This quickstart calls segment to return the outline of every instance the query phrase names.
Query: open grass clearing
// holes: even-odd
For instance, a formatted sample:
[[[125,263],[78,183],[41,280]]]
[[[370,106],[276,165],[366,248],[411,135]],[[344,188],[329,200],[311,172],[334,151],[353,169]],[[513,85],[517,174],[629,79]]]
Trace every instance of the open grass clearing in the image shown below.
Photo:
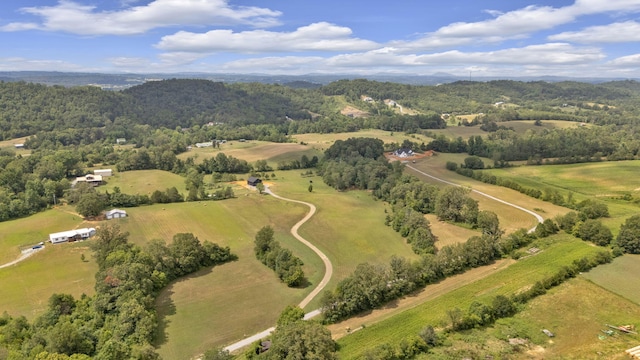
[[[97,271],[97,266],[91,256],[92,252],[88,247],[88,241],[83,242],[59,244],[55,245],[47,244],[44,249],[34,254],[27,259],[10,267],[0,269],[0,311],[5,311],[13,316],[23,315],[31,320],[46,310],[50,296],[56,293],[64,293],[73,295],[77,300],[82,294],[93,295],[95,282],[94,276]],[[81,254],[85,254],[85,261],[81,260]]]
[[[185,178],[179,175],[167,171],[157,170],[138,170],[136,171],[114,172],[113,176],[104,178],[106,184],[97,188],[98,191],[106,191],[113,192],[114,187],[119,187],[122,193],[133,194],[150,195],[154,190],[165,191],[167,188],[176,187],[180,193],[185,193]]]
[[[440,327],[447,323],[446,311],[456,307],[466,310],[472,301],[488,302],[495,296],[499,294],[511,294],[529,287],[539,280],[556,272],[561,267],[570,263],[574,260],[594,253],[598,249],[570,236],[564,235],[556,235],[534,245],[544,250],[534,256],[524,258],[503,270],[462,287],[446,293],[432,300],[428,300],[415,307],[390,318],[372,325],[366,324],[366,327],[339,340],[340,348],[339,355],[341,359],[361,359],[366,351],[373,348],[382,342],[396,344],[402,340],[417,334],[423,327],[429,324]],[[429,292],[429,285],[424,291]]]
[[[271,189],[276,193],[285,197],[312,203],[317,207],[316,215],[300,228],[299,233],[326,254],[333,263],[334,275],[326,289],[332,289],[338,281],[350,275],[358,264],[366,262],[375,263],[388,263],[392,255],[396,255],[411,258],[417,258],[405,240],[390,227],[384,225],[385,209],[390,210],[385,203],[375,200],[368,191],[353,191],[339,192],[325,185],[320,177],[302,178],[297,171],[281,172]],[[307,310],[314,309],[320,304],[315,300],[310,303]],[[314,192],[307,191],[311,180]]]
[[[37,213],[29,217],[0,222],[0,265],[14,260],[19,257],[22,249],[33,246],[40,242],[47,241],[50,233],[64,231],[82,227],[86,225],[80,217],[68,212],[74,209],[69,206],[58,206],[58,207]]]
[[[604,324],[621,325],[640,325],[640,306],[631,302],[592,283],[579,276],[549,291],[546,295],[536,298],[526,305],[525,309],[512,318],[499,320],[495,326],[486,330],[492,335],[500,339],[517,336],[528,339],[542,347],[529,346],[517,359],[629,359],[624,350],[638,345],[640,339],[638,335],[623,334],[614,330],[614,336],[606,336],[601,330],[610,330]],[[542,333],[540,329],[549,329],[555,336],[552,340]],[[597,267],[591,271],[598,271]],[[602,340],[598,336],[604,336]]]
[[[426,214],[425,218],[429,221],[431,230],[432,232],[438,239],[435,245],[439,249],[445,246],[466,242],[471,236],[480,236],[481,232],[478,230],[467,229],[447,222],[438,220],[437,216],[433,214]]]
[[[627,254],[617,258],[611,263],[600,266],[583,275],[587,279],[603,288],[619,295],[639,305],[640,305],[640,279],[635,275],[640,273],[640,255]],[[640,326],[640,317],[638,320]],[[635,276],[630,276],[632,274]]]
[[[309,146],[293,143],[276,143],[250,140],[252,141],[240,142],[235,141],[221,144],[220,148],[207,147],[207,148],[194,148],[177,156],[183,160],[189,157],[194,157],[196,163],[202,162],[202,160],[214,157],[221,152],[226,155],[245,160],[251,163],[260,160],[266,160],[285,155],[296,156],[298,160],[302,154],[311,150]]]
[[[297,134],[291,136],[298,142],[303,142],[323,151],[329,147],[337,140],[345,140],[354,137],[367,137],[380,139],[385,143],[396,143],[400,144],[406,139],[419,143],[423,142],[427,143],[433,139],[426,136],[418,134],[414,134],[408,135],[401,132],[394,132],[372,129],[368,129],[355,132],[319,134],[315,133],[309,134]]]
[[[556,190],[566,197],[570,192],[574,193],[573,199],[577,202],[588,199],[604,202],[608,206],[611,217],[602,219],[603,223],[609,227],[616,234],[620,226],[626,218],[637,213],[640,207],[632,202],[621,200],[620,197],[625,194],[630,194],[636,198],[640,197],[640,179],[635,175],[640,169],[640,161],[620,161],[616,162],[606,162],[560,165],[524,166],[502,169],[484,170],[497,176],[510,179],[524,186],[543,190],[548,189]]]
[[[556,120],[546,119],[544,120],[540,120],[541,124],[540,126],[535,126],[535,120],[522,120],[501,122],[497,124],[504,126],[508,128],[513,128],[516,132],[521,134],[529,130],[540,131],[543,129],[563,129],[583,127],[591,127],[595,125],[589,124],[584,124],[579,122],[562,120]]]

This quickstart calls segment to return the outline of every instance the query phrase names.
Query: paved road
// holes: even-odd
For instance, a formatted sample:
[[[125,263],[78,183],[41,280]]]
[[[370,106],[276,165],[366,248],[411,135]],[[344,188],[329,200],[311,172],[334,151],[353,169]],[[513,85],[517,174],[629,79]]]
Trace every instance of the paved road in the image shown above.
[[[265,186],[265,192],[278,199],[291,202],[298,203],[308,206],[310,210],[305,217],[295,224],[291,229],[291,234],[297,239],[315,252],[323,261],[325,268],[325,273],[323,278],[313,291],[306,296],[298,305],[301,309],[305,307],[326,287],[332,276],[333,272],[333,267],[329,258],[314,245],[299,235],[298,231],[301,225],[308,221],[315,213],[316,209],[315,205],[303,201],[286,198],[273,193],[269,187]],[[248,346],[257,341],[268,336],[271,332],[275,330],[275,326],[259,333],[223,348],[228,351],[232,352],[242,348]],[[307,320],[320,314],[320,310],[317,309],[305,314],[304,319]]]
[[[532,211],[517,205],[498,198],[483,192],[473,189],[471,191],[480,195],[512,207],[525,212],[535,217],[538,222],[542,223],[545,219],[540,215]],[[463,186],[434,176],[424,172],[408,164],[406,164],[407,167],[423,175],[435,180],[454,186]],[[532,227],[534,228],[529,229],[529,233],[535,231],[536,226]]]

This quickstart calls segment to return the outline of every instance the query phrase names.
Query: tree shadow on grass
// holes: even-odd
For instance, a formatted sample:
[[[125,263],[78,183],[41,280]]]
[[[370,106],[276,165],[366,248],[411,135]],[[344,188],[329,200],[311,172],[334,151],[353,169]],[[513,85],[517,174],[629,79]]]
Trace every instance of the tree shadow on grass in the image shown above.
[[[170,317],[176,314],[176,307],[173,300],[174,290],[174,286],[179,283],[203,276],[208,275],[217,266],[209,266],[211,267],[204,268],[194,273],[175,280],[165,287],[156,298],[155,305],[157,313],[157,320],[158,322],[154,336],[153,343],[154,347],[158,348],[162,345],[167,343],[169,339],[166,330],[171,322]]]

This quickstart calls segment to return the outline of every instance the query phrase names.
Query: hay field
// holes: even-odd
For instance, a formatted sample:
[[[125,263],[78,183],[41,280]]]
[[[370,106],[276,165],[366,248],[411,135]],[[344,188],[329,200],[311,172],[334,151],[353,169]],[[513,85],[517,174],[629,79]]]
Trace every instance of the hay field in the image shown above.
[[[426,214],[425,218],[429,221],[432,232],[438,239],[435,245],[439,249],[445,246],[466,242],[471,236],[481,236],[481,231],[469,229],[446,222],[438,220],[437,216],[433,214]]]
[[[605,289],[621,296],[639,305],[640,305],[640,280],[635,276],[630,276],[630,274],[640,274],[640,255],[627,254],[617,258],[611,263],[600,266],[583,275],[584,278]]]
[[[303,142],[321,150],[325,150],[337,140],[345,140],[354,137],[370,137],[379,139],[386,143],[401,143],[406,139],[419,143],[423,142],[428,143],[431,139],[431,138],[418,134],[407,135],[401,132],[393,132],[371,129],[354,132],[321,134],[298,134],[291,136],[298,142]]]
[[[153,191],[158,190],[163,191],[171,187],[176,187],[180,193],[185,193],[185,178],[179,175],[167,171],[157,170],[135,170],[137,171],[115,172],[113,176],[104,178],[106,184],[97,188],[98,191],[106,191],[113,192],[114,187],[119,187],[122,193],[133,194],[145,194],[150,195]]]
[[[298,159],[303,153],[315,153],[311,147],[295,143],[276,143],[261,141],[252,140],[244,142],[232,141],[221,145],[219,149],[211,147],[203,148],[194,148],[188,151],[178,155],[179,159],[185,160],[189,157],[194,157],[196,163],[202,162],[202,160],[214,157],[221,152],[226,155],[245,160],[251,163],[260,160],[268,160],[276,157],[296,154]]]

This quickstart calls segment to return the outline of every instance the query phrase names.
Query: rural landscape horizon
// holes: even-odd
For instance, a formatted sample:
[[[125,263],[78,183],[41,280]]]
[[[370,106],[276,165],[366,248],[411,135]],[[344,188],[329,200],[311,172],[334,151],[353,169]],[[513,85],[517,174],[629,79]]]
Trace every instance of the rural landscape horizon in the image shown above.
[[[640,1],[613,0],[408,2],[400,4],[345,2],[304,3],[248,0],[30,0],[0,4],[0,126],[0,360],[189,360],[640,359],[640,138]]]

